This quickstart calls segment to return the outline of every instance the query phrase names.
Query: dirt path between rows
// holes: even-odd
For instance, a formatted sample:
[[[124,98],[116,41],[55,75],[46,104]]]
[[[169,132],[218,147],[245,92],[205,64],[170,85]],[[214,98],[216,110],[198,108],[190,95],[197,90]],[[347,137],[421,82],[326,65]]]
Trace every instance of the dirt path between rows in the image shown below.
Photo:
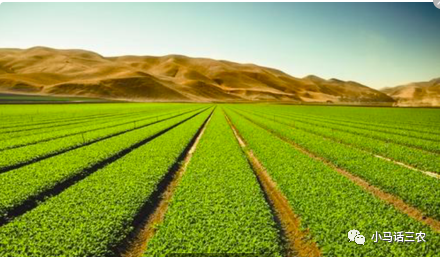
[[[428,176],[438,179],[440,179],[440,174],[428,171],[425,171],[414,167],[406,164],[389,158],[379,155],[375,155],[377,154],[373,155],[377,158],[379,158],[393,163],[409,169],[420,172]]]
[[[246,144],[244,140],[240,135],[238,131],[229,119],[227,115],[225,116],[234,133],[236,138],[246,155],[268,199],[281,226],[282,231],[286,244],[287,256],[302,256],[306,257],[321,256],[320,248],[312,241],[306,239],[311,237],[307,231],[301,230],[300,225],[300,219],[294,212],[290,206],[287,199],[282,192],[278,190],[277,186],[261,163],[255,156],[252,151],[246,148]]]
[[[298,150],[305,154],[311,158],[318,160],[324,163],[340,174],[347,178],[357,185],[361,187],[368,192],[372,194],[376,197],[392,205],[397,209],[403,213],[414,219],[427,225],[437,232],[440,232],[440,221],[436,220],[436,219],[425,216],[422,211],[414,207],[409,205],[399,198],[389,193],[384,192],[379,188],[375,186],[370,184],[366,181],[361,178],[356,176],[345,170],[338,167],[329,161],[315,154],[300,146],[293,141],[287,138],[283,137],[264,127],[263,127],[248,119],[250,121],[257,126],[261,127],[275,136],[288,143]]]
[[[148,247],[148,243],[154,235],[156,231],[156,226],[163,222],[166,213],[171,199],[182,177],[185,172],[194,152],[195,151],[200,140],[203,135],[208,124],[212,117],[213,111],[200,131],[178,170],[175,174],[172,180],[160,197],[160,201],[157,207],[148,218],[142,226],[137,233],[136,237],[130,242],[126,251],[120,256],[127,257],[135,257],[142,256]]]

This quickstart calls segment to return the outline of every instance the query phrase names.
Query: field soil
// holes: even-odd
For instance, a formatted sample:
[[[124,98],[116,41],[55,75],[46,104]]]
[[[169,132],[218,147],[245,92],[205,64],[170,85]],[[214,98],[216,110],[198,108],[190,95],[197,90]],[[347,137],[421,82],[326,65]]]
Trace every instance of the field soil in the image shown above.
[[[286,249],[287,251],[286,256],[290,257],[293,256],[302,256],[307,257],[322,256],[319,247],[313,242],[306,239],[311,237],[310,236],[307,230],[301,229],[301,223],[300,218],[296,215],[288,202],[287,198],[284,196],[261,163],[256,157],[251,150],[246,149],[246,143],[228,117],[226,117],[231,127],[237,140],[242,148],[243,148],[252,167],[257,176],[258,180],[274,211],[280,223],[286,243]]]

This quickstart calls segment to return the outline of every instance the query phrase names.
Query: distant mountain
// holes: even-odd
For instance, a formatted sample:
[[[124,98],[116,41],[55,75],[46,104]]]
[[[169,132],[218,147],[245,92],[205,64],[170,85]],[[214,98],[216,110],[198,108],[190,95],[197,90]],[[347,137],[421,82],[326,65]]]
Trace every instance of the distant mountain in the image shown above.
[[[144,56],[105,57],[93,52],[81,50],[60,50],[43,47],[36,47],[25,50],[17,49],[0,49],[0,91],[51,95],[82,96],[143,101],[282,101],[309,102],[354,102],[358,103],[381,102],[393,102],[392,98],[381,92],[352,81],[343,81],[335,79],[326,80],[315,76],[309,76],[302,78],[295,78],[281,71],[252,64],[241,64],[227,61],[202,58],[194,58],[178,55],[169,55],[160,57]]]
[[[385,88],[381,90],[384,94],[385,93],[396,100],[396,104],[400,106],[440,106],[440,78],[436,78],[426,82],[417,82],[399,86],[395,87]]]

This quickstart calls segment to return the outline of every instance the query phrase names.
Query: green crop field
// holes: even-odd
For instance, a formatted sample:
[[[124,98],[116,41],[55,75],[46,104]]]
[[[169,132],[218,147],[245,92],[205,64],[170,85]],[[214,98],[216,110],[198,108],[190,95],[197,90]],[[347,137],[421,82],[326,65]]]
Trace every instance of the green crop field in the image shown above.
[[[0,256],[171,256],[175,254],[195,253],[199,256],[211,253],[219,253],[213,256],[440,256],[440,109],[249,104],[121,103],[58,104],[0,104]],[[359,234],[349,240],[350,230],[357,230]]]

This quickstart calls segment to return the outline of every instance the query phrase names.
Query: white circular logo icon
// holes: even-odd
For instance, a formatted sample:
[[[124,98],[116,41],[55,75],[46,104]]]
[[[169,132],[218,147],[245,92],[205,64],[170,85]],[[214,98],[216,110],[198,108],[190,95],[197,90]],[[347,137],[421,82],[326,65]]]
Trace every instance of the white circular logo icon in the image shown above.
[[[364,245],[365,241],[365,237],[362,235],[358,235],[355,237],[355,241],[358,245],[360,244]]]
[[[350,241],[350,242],[354,241],[356,236],[361,234],[360,233],[358,230],[350,230],[348,233],[348,237]]]
[[[364,245],[365,241],[365,237],[363,235],[362,236],[358,230],[350,230],[348,233],[348,237],[350,242],[354,241],[356,244],[360,245]]]

